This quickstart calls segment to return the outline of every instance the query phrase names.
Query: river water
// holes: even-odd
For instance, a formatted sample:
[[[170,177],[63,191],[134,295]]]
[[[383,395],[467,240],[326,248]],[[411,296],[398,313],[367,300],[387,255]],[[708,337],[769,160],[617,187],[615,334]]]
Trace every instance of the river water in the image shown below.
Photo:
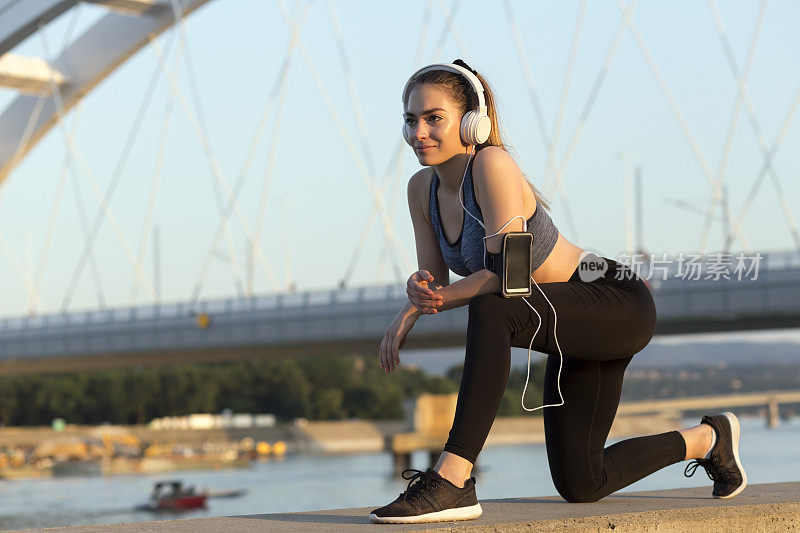
[[[0,481],[0,530],[76,525],[105,524],[167,519],[301,511],[355,507],[378,507],[392,500],[405,489],[407,482],[391,474],[391,457],[384,453],[338,456],[289,455],[283,459],[254,462],[250,468],[209,471],[190,471],[164,475],[126,475],[99,477],[58,478],[14,481]],[[479,499],[557,495],[549,474],[544,444],[486,447],[479,456],[476,488]],[[784,421],[775,429],[768,429],[763,418],[741,419],[740,455],[750,483],[800,481],[800,418]],[[238,498],[208,500],[206,509],[174,514],[157,514],[132,510],[135,505],[144,501],[155,481],[176,479],[215,491],[246,489],[246,493]],[[687,462],[681,462],[661,470],[627,487],[619,492],[707,486],[711,496],[711,482],[700,467],[691,479],[682,475]],[[412,456],[412,467],[425,469],[426,454],[420,453]],[[698,419],[685,420],[685,426],[697,425]],[[609,439],[607,446],[620,440]]]

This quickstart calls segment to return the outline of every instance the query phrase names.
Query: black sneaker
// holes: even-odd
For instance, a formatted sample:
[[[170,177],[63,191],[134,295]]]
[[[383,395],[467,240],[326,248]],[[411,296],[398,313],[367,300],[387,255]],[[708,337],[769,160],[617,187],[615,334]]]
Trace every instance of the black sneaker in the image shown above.
[[[466,481],[464,488],[459,488],[430,468],[424,472],[414,469],[407,469],[402,472],[402,478],[410,480],[407,489],[393,502],[383,507],[373,510],[369,516],[369,520],[374,523],[413,523],[467,520],[479,517],[482,513],[482,509],[476,498],[474,476]],[[405,476],[407,472],[416,473],[409,477]]]
[[[703,416],[701,422],[710,425],[716,433],[717,440],[708,459],[695,459],[688,464],[684,473],[686,477],[691,477],[694,473],[698,466],[702,466],[710,479],[714,482],[712,494],[714,498],[730,498],[740,493],[746,487],[747,477],[739,458],[738,447],[740,432],[740,425],[736,416],[730,412],[725,412],[720,415],[712,416]]]

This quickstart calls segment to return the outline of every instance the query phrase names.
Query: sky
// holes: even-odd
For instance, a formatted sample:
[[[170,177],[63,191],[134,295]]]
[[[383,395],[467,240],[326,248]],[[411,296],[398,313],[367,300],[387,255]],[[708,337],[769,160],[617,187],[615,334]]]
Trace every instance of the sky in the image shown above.
[[[555,225],[572,243],[612,258],[626,250],[625,161],[643,170],[643,243],[651,252],[675,254],[698,249],[704,217],[674,204],[677,199],[705,211],[712,194],[707,177],[716,175],[737,96],[735,82],[707,2],[639,2],[632,16],[655,66],[650,65],[630,31],[624,34],[584,125],[579,122],[621,19],[615,0],[549,2],[510,1],[548,133],[561,115],[556,153],[561,160],[575,131],[580,131],[564,175],[564,194],[547,194],[548,144],[542,139],[530,90],[503,4],[463,0],[454,17],[458,40],[445,32],[440,55],[435,55],[446,21],[439,6],[454,7],[453,1],[368,2],[319,0],[311,4],[301,38],[353,148],[356,165],[300,52],[293,53],[282,107],[270,115],[237,199],[241,217],[255,229],[264,186],[268,185],[259,243],[272,275],[255,265],[253,294],[283,291],[290,282],[299,290],[333,289],[349,270],[373,201],[357,169],[371,158],[381,181],[393,169],[385,195],[399,277],[383,249],[383,228],[374,220],[349,280],[349,286],[402,282],[418,267],[404,187],[419,166],[411,149],[401,141],[401,91],[408,76],[421,65],[463,58],[488,79],[499,100],[501,127],[522,170],[550,201]],[[137,255],[142,242],[142,267],[151,285],[159,278],[158,302],[187,302],[196,290],[201,299],[236,297],[242,286],[250,246],[237,219],[231,225],[230,242],[240,275],[234,275],[226,239],[212,250],[212,239],[221,221],[216,178],[186,113],[173,101],[152,47],[145,47],[96,87],[64,119],[68,129],[76,119],[74,146],[100,191],[108,187],[144,99],[142,122],[110,204],[124,238]],[[134,270],[110,223],[103,221],[94,250],[96,278],[90,263],[78,270],[86,240],[80,213],[91,223],[99,210],[84,171],[64,172],[65,142],[60,130],[52,129],[0,187],[0,232],[7,246],[0,258],[0,317],[152,304],[154,300],[134,284]],[[216,0],[199,9],[185,22],[186,51],[176,72],[179,91],[208,136],[210,152],[230,186],[237,180],[284,60],[289,33],[277,1]],[[731,209],[739,214],[763,161],[759,138],[771,145],[800,85],[798,21],[800,4],[790,0],[775,0],[767,4],[747,88],[758,125],[755,129],[744,109],[740,112],[725,175]],[[764,181],[742,226],[752,249],[769,252],[794,248],[776,189],[779,182],[789,207],[800,206],[800,131],[791,123],[774,158],[775,176]],[[717,3],[738,69],[744,64],[762,3],[744,0]],[[102,7],[82,4],[45,27],[45,42],[55,51],[70,27],[77,36],[106,14]],[[164,153],[150,228],[145,223],[164,130]],[[35,34],[12,52],[44,58],[42,37]],[[329,6],[335,6],[351,76],[345,76]],[[178,32],[167,32],[155,41],[171,62]],[[571,76],[565,76],[577,20],[583,20]],[[19,270],[41,281],[36,304],[20,278]],[[722,249],[723,227],[713,224],[706,252]],[[16,98],[17,92],[1,89],[0,111]],[[425,20],[428,28],[420,64],[415,61]],[[158,76],[151,98],[143,99],[154,71]],[[675,103],[672,109],[658,81],[660,75]],[[154,254],[153,227],[158,228],[160,253]],[[348,83],[357,92],[357,107],[351,103]],[[268,172],[269,148],[274,145],[272,172]],[[363,116],[364,140],[354,110]],[[402,150],[398,166],[391,166],[397,149]],[[679,125],[688,126],[690,141]]]

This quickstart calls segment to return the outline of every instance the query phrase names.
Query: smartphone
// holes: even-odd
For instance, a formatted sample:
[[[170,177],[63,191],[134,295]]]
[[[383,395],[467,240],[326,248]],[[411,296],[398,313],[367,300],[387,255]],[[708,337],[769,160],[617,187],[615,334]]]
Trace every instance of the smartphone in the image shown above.
[[[526,232],[508,232],[504,234],[502,252],[502,278],[501,293],[503,297],[527,296],[532,295],[531,273],[530,269],[533,239],[533,234]]]

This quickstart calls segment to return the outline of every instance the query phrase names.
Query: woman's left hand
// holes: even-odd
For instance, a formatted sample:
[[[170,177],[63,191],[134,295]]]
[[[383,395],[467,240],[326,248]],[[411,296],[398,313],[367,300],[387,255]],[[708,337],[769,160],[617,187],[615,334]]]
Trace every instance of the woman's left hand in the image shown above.
[[[410,302],[415,307],[423,314],[433,314],[437,313],[437,308],[440,304],[442,297],[436,291],[443,286],[434,281],[434,277],[426,270],[420,270],[411,274],[408,280],[406,291]]]

